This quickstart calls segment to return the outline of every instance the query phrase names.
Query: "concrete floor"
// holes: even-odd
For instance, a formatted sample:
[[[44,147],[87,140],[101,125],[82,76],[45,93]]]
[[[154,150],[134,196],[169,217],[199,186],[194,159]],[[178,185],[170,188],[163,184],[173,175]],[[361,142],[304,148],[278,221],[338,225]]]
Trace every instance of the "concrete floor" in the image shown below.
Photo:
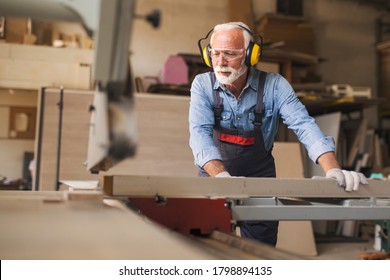
[[[325,243],[317,243],[317,248],[318,254],[315,258],[314,256],[313,259],[324,260],[356,260],[360,259],[358,254],[366,253],[375,252],[373,240],[369,240],[368,242],[347,242]]]

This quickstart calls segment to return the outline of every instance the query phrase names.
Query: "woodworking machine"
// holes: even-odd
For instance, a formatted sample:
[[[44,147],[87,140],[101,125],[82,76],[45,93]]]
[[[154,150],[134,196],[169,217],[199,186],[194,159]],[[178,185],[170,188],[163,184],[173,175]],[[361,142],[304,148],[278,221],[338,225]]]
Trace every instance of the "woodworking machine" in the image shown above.
[[[129,197],[131,205],[143,212],[148,216],[163,224],[187,234],[198,232],[202,234],[209,234],[210,230],[217,229],[224,231],[231,231],[233,226],[242,221],[269,220],[390,220],[390,182],[381,180],[369,180],[370,184],[362,186],[355,192],[347,192],[338,186],[336,180],[326,179],[290,179],[254,178],[179,178],[144,176],[117,176],[105,176],[103,185],[105,193],[113,197]],[[176,224],[171,223],[174,214]],[[195,224],[202,220],[201,226]]]

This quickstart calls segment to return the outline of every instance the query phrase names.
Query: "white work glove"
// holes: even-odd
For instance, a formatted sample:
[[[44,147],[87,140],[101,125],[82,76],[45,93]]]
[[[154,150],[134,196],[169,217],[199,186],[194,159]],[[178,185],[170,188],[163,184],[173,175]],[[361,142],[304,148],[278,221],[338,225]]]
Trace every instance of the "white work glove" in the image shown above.
[[[342,170],[338,168],[334,168],[329,170],[326,174],[326,178],[329,178],[336,179],[340,187],[345,187],[345,190],[349,192],[352,191],[357,191],[359,187],[359,184],[368,184],[368,182],[365,176],[361,173],[360,173],[353,171]]]
[[[226,171],[224,171],[219,173],[214,177],[219,178],[244,178],[244,176],[232,176]]]
[[[219,178],[224,178],[233,177],[226,171],[224,171],[219,173],[214,177]]]

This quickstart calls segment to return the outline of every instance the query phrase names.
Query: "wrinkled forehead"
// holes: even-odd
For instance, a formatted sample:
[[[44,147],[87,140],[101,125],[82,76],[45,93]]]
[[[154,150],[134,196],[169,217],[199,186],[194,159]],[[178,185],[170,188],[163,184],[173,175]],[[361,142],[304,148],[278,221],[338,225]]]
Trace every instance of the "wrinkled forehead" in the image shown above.
[[[237,49],[244,48],[244,41],[243,30],[240,28],[236,28],[232,29],[226,29],[220,30],[212,34],[212,36],[210,40],[210,44],[212,48],[225,49]]]

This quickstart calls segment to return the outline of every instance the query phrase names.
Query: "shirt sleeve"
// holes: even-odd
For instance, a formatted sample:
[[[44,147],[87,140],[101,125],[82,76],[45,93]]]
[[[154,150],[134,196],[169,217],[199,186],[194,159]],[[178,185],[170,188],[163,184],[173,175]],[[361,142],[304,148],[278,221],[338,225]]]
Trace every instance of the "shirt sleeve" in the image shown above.
[[[214,113],[212,109],[213,103],[211,82],[208,73],[206,74],[197,75],[193,81],[191,87],[191,94],[189,112],[189,121],[190,139],[189,144],[193,152],[195,165],[201,168],[210,160],[223,160],[218,150],[213,141]]]
[[[305,106],[300,101],[296,95],[291,85],[281,76],[279,76],[275,88],[275,94],[283,123],[296,134],[299,140],[305,147],[311,160],[316,163],[319,156],[327,152],[335,151],[335,144],[333,138],[324,134],[316,122],[314,118],[310,116]]]

